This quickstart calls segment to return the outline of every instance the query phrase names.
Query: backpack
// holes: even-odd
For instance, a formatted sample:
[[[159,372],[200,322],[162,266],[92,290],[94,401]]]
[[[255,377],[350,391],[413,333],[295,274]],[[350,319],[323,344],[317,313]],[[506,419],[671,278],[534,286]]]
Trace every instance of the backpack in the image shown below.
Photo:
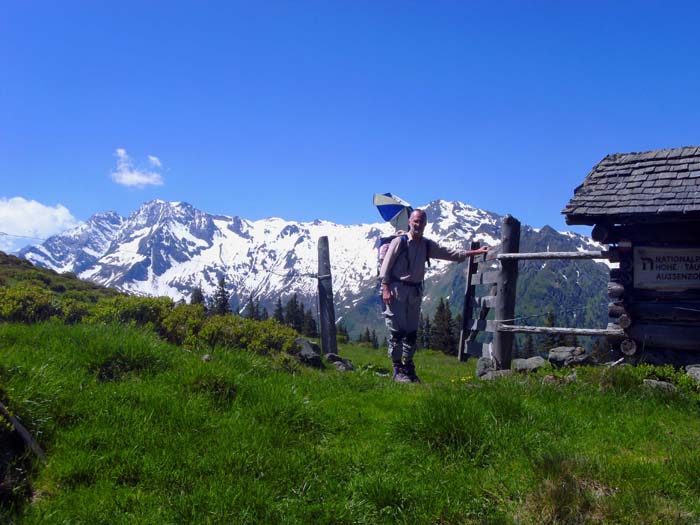
[[[401,234],[399,235],[394,235],[386,237],[382,237],[376,242],[377,252],[377,277],[380,274],[381,268],[390,244],[396,237],[400,237],[401,241],[399,249],[399,254],[404,253],[408,258],[408,234]],[[426,259],[427,266],[430,267],[430,259],[428,255]]]

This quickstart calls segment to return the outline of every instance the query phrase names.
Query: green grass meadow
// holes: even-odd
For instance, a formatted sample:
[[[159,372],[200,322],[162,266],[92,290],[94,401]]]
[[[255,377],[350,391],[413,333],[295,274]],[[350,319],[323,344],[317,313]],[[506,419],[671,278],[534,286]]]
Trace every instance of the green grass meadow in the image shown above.
[[[0,398],[40,442],[48,457],[43,465],[28,452],[6,460],[4,492],[0,490],[0,522],[33,524],[288,523],[435,523],[439,524],[526,523],[700,523],[700,393],[686,382],[673,394],[643,388],[638,374],[625,367],[618,369],[579,369],[575,382],[542,383],[542,373],[487,382],[474,379],[474,361],[459,364],[455,358],[424,350],[415,359],[424,385],[393,384],[387,376],[389,364],[384,352],[356,345],[341,346],[340,354],[354,361],[356,372],[305,369],[289,356],[262,356],[234,349],[188,350],[166,343],[147,330],[116,325],[68,325],[51,322],[32,325],[0,324]],[[11,440],[6,421],[0,421],[0,435],[7,447]],[[212,361],[202,361],[204,352],[212,354]]]

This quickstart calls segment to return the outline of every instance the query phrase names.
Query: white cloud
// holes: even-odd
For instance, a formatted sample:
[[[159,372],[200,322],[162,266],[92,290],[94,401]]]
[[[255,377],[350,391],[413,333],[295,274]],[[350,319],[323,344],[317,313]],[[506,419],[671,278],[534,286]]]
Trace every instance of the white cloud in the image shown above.
[[[77,226],[79,222],[66,207],[60,204],[53,206],[48,206],[33,200],[28,200],[21,197],[5,198],[0,196],[0,250],[8,253],[18,250],[26,245],[39,243],[46,238]]]
[[[154,171],[135,168],[131,159],[124,148],[117,148],[115,152],[117,159],[117,165],[116,170],[111,173],[112,179],[117,183],[126,186],[132,186],[140,188],[150,185],[163,185],[164,182],[160,174]],[[157,157],[149,155],[148,157],[151,165],[155,167],[161,167],[161,162]]]

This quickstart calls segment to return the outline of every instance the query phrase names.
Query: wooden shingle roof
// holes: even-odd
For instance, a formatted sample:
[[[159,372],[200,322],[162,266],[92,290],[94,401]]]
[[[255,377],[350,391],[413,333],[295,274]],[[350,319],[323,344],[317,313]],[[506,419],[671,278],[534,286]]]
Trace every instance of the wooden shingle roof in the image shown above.
[[[568,224],[630,223],[639,221],[681,219],[691,219],[700,220],[700,147],[685,147],[637,153],[608,155],[595,166],[583,182],[574,192],[574,196],[562,211]]]

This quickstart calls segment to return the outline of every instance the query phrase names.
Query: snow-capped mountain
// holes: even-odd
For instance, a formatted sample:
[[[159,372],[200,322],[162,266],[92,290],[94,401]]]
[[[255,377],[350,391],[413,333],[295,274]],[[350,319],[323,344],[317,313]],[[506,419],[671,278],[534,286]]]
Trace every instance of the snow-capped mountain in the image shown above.
[[[317,242],[320,236],[328,236],[337,316],[342,317],[364,308],[376,298],[375,289],[377,268],[375,243],[379,238],[394,233],[388,223],[341,225],[326,221],[294,222],[278,218],[251,221],[235,216],[212,215],[196,209],[187,203],[155,200],[145,203],[126,219],[113,212],[98,214],[74,229],[53,237],[41,245],[25,248],[19,254],[36,264],[61,272],[70,271],[84,279],[132,293],[147,295],[165,295],[177,300],[188,299],[194,287],[201,286],[205,295],[212,295],[220,277],[224,277],[235,304],[243,307],[251,296],[269,307],[280,297],[284,301],[295,292],[306,305],[314,304],[317,286]],[[425,235],[448,246],[465,247],[473,240],[493,246],[499,242],[501,216],[459,202],[435,201],[425,206],[429,220]],[[441,282],[451,273],[452,264],[434,260],[426,275],[426,292],[430,296],[431,284]],[[590,240],[577,234],[560,234],[550,229],[547,233],[573,249],[595,249]],[[524,233],[537,237],[538,231],[523,225]]]
[[[125,220],[115,212],[107,212],[94,215],[87,221],[70,230],[59,235],[52,236],[41,245],[30,246],[20,251],[19,255],[26,258],[35,264],[53,269],[58,272],[72,272],[78,274],[98,263],[99,258],[105,253],[123,224]]]
[[[250,221],[241,218],[207,214],[186,203],[155,200],[144,204],[126,219],[112,212],[96,215],[76,228],[51,238],[43,244],[27,248],[19,254],[34,263],[60,271],[71,271],[81,278],[137,294],[170,296],[175,299],[188,298],[193,288],[200,285],[205,293],[212,293],[222,275],[233,293],[245,299],[251,295],[263,299],[297,293],[303,296],[315,293],[316,282],[313,276],[317,271],[317,241],[320,236],[329,236],[334,291],[342,298],[359,293],[374,280],[376,273],[376,251],[374,247],[378,237],[392,234],[391,226],[385,223],[347,226],[324,221],[297,223],[278,218]],[[498,216],[457,202],[435,201],[426,208],[431,218],[426,235],[454,246],[462,246],[471,239],[495,244]],[[439,261],[428,272],[439,272]]]

